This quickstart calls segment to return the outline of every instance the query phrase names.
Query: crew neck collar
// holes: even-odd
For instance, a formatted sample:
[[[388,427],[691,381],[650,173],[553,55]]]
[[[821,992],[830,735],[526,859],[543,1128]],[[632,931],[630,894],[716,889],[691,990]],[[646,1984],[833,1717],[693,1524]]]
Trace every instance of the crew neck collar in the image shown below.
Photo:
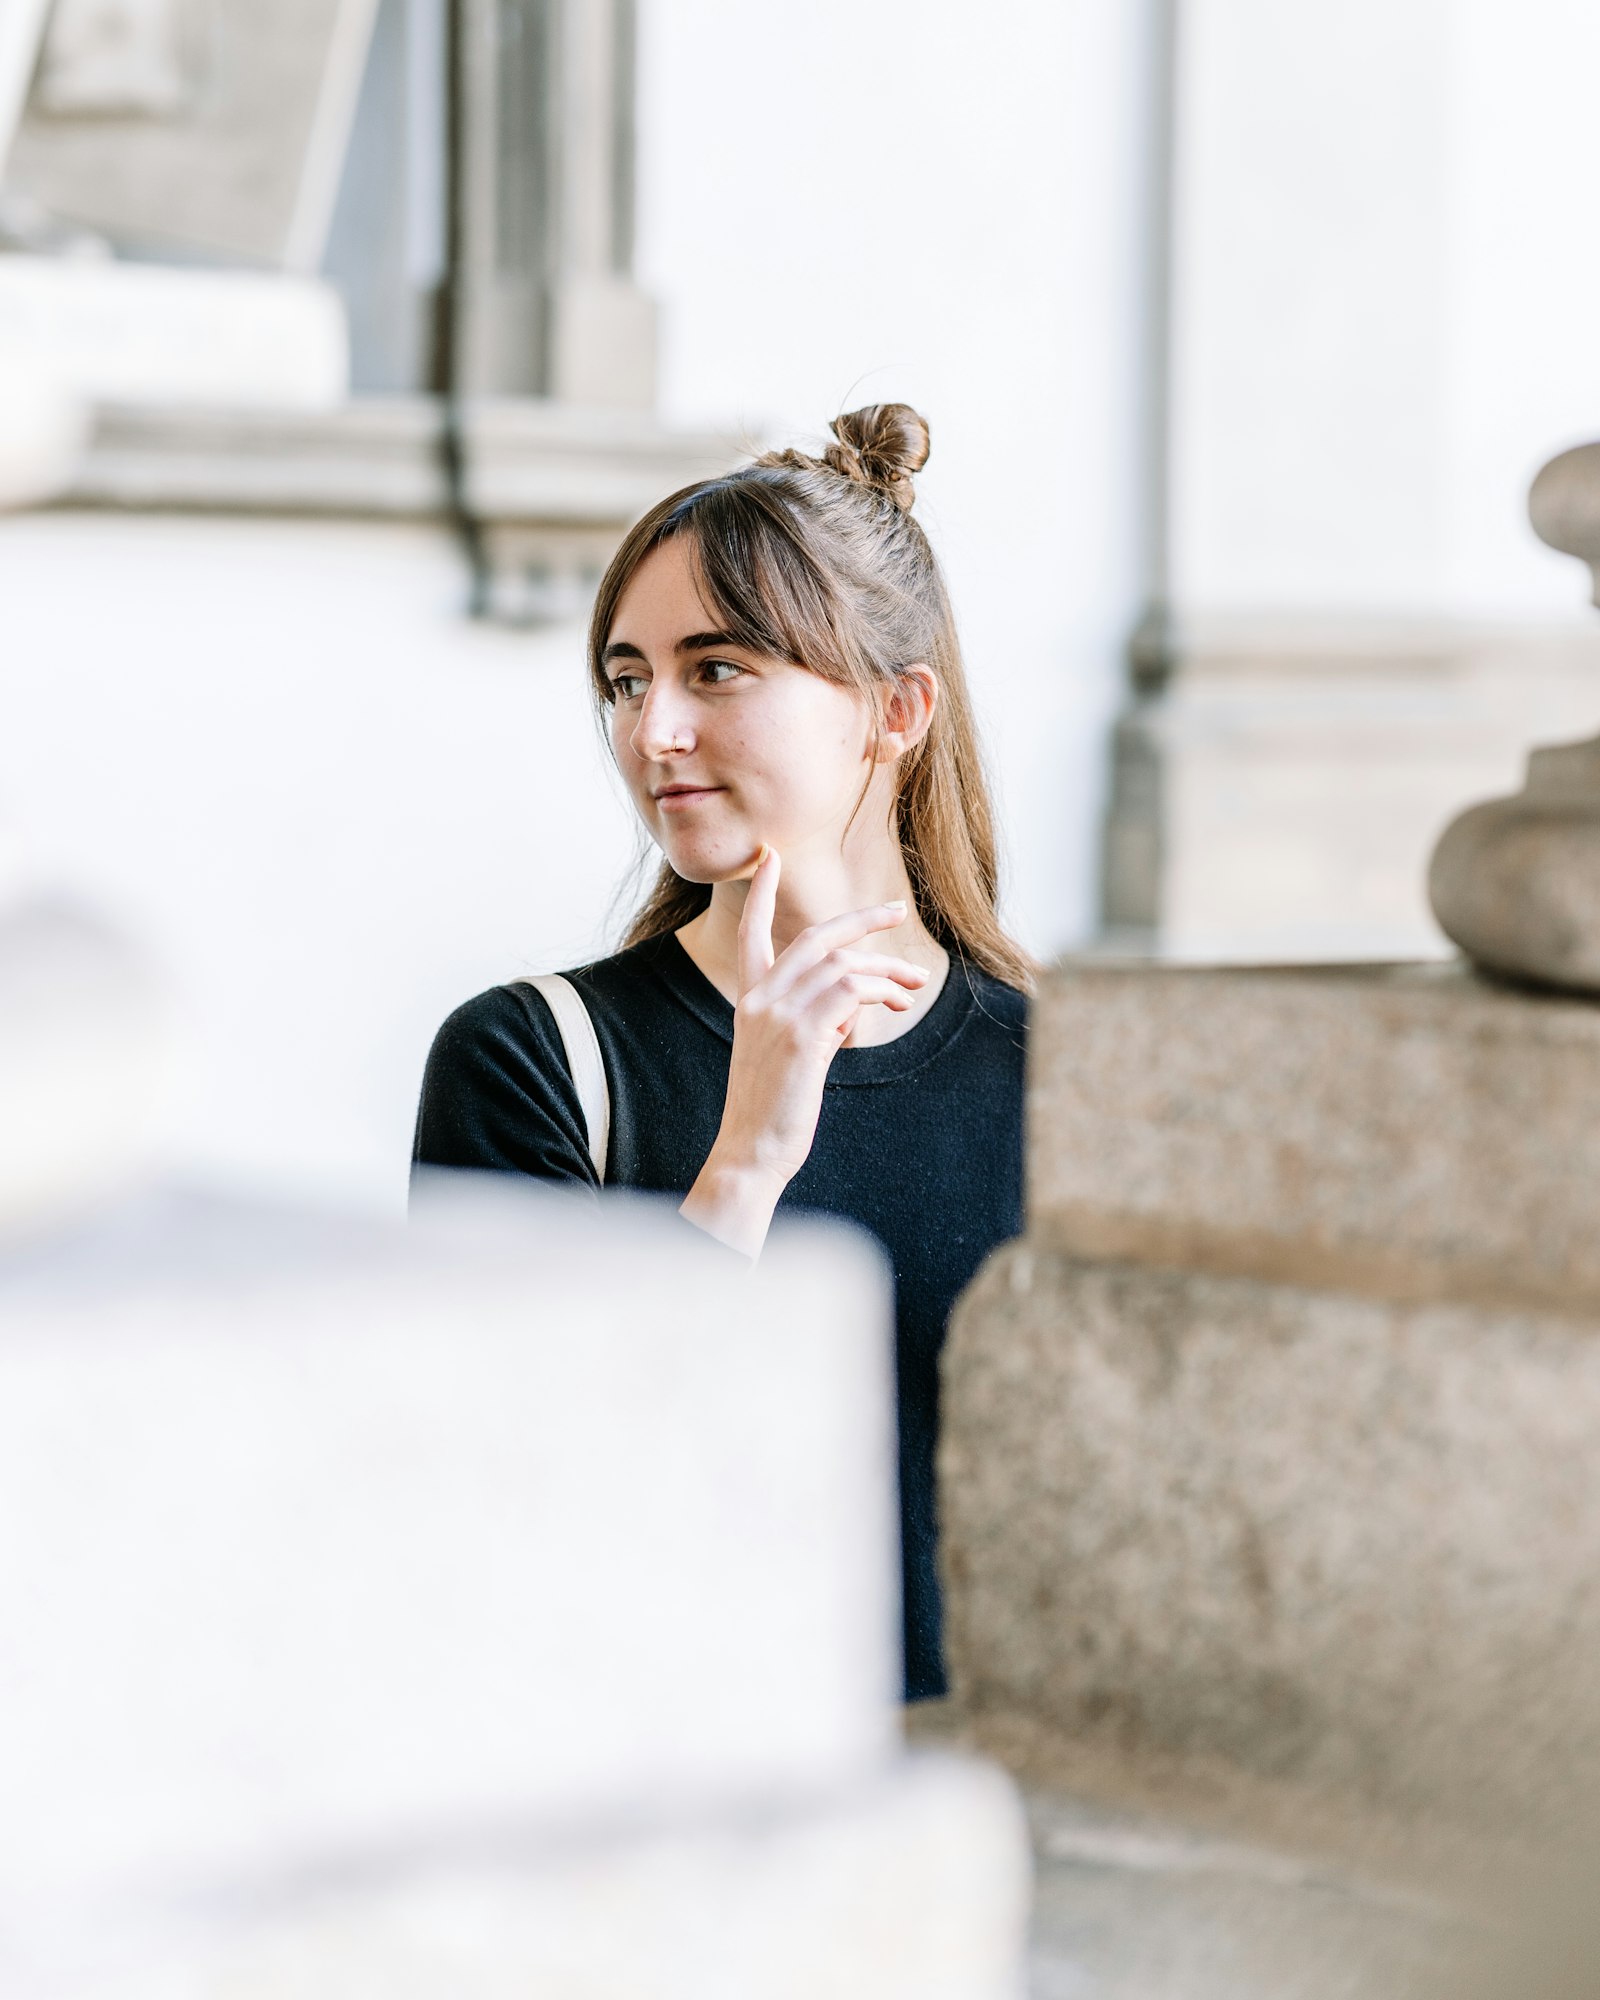
[[[883,1084],[909,1077],[932,1062],[959,1034],[977,1006],[970,967],[964,957],[949,947],[949,966],[941,990],[926,1014],[905,1034],[885,1043],[839,1049],[830,1067],[827,1087]],[[640,945],[640,954],[649,953],[664,984],[696,1018],[731,1046],[734,1020],[733,1006],[694,962],[673,932]]]

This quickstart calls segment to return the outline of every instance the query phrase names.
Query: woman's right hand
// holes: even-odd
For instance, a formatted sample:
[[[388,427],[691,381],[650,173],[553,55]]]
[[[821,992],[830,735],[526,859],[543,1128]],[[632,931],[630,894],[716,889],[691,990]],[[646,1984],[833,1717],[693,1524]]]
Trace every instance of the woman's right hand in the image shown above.
[[[782,864],[774,850],[767,848],[751,881],[739,929],[739,995],[735,1008],[734,1040],[723,1119],[711,1153],[680,1209],[686,1219],[753,1257],[761,1247],[779,1196],[809,1155],[819,1118],[825,1081],[834,1055],[846,1043],[863,1008],[878,1005],[905,1012],[930,975],[926,969],[900,957],[858,948],[862,939],[905,922],[906,904],[894,901],[811,925],[776,956],[771,933]]]

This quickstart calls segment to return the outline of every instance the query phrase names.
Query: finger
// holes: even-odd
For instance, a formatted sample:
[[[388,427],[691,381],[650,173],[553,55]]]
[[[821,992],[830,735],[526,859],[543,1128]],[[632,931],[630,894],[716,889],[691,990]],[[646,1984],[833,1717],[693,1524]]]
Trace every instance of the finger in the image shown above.
[[[761,856],[751,880],[738,930],[738,957],[739,989],[741,996],[771,971],[774,963],[772,929],[781,865],[776,850],[763,842]]]
[[[907,1011],[914,1003],[914,995],[896,980],[854,972],[846,972],[821,979],[814,973],[804,988],[798,986],[791,995],[791,1005],[799,1012],[833,1029],[845,1026],[861,1007],[881,1004],[893,1011]]]
[[[893,955],[839,947],[828,953],[818,964],[798,976],[789,990],[795,993],[815,982],[814,990],[820,990],[832,979],[848,973],[859,973],[893,980],[916,991],[925,985],[930,975],[927,968]]]
[[[794,938],[781,957],[786,975],[791,979],[816,965],[833,949],[852,944],[876,931],[896,928],[906,920],[907,906],[902,900],[843,914],[810,927]]]

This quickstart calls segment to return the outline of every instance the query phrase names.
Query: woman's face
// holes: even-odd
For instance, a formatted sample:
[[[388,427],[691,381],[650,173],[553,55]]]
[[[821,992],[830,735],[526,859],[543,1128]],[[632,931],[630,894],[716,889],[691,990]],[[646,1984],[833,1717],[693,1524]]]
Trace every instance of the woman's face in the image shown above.
[[[613,752],[643,822],[680,877],[711,884],[749,874],[765,841],[787,861],[811,850],[838,852],[874,763],[867,705],[852,691],[798,666],[736,645],[721,635],[697,588],[683,536],[664,542],[638,566],[619,600],[602,661],[614,694],[610,723]]]

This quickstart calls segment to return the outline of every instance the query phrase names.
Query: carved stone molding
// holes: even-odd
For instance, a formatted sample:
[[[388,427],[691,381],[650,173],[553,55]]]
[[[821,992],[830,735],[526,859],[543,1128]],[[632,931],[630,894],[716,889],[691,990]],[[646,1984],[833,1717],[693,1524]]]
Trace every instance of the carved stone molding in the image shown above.
[[[446,470],[447,417],[441,401],[420,398],[360,399],[323,412],[117,408],[102,410],[88,453],[61,504],[77,508],[446,522],[457,512]],[[460,498],[485,543],[493,613],[517,621],[567,615],[580,605],[628,525],[666,492],[729,468],[743,453],[741,442],[721,433],[672,431],[646,416],[525,399],[497,399],[467,404],[460,423],[463,475]]]
[[[1435,850],[1429,870],[1429,898],[1441,927],[1480,966],[1503,975],[1600,995],[1600,738],[1533,749],[1521,793],[1475,804],[1449,824]],[[1588,564],[1600,605],[1600,443],[1566,450],[1542,469],[1530,492],[1530,516],[1540,539]]]
[[[1529,494],[1529,515],[1536,533],[1550,547],[1578,558],[1589,566],[1594,579],[1595,601],[1600,605],[1600,441],[1569,448],[1548,462],[1536,477]]]
[[[123,106],[112,111],[108,100],[118,89],[116,63],[91,60],[93,18],[55,45],[56,66],[46,69],[19,129],[8,171],[9,185],[51,212],[97,229],[117,244],[310,272],[319,267],[377,0],[213,0],[211,33],[197,32],[185,9],[172,6],[84,6],[81,2],[58,24],[64,33],[82,17],[124,15]],[[179,100],[162,114],[138,100],[164,65],[172,69]],[[95,85],[105,108],[83,105]]]

